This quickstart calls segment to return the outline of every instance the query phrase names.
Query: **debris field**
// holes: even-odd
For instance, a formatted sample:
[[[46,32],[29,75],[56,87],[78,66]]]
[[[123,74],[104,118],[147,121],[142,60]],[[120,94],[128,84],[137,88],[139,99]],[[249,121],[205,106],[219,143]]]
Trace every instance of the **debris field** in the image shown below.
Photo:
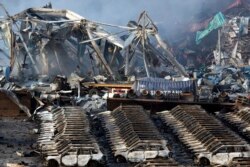
[[[235,0],[223,10],[205,16],[198,22],[192,22],[186,28],[184,37],[177,41],[169,41],[161,35],[157,25],[147,12],[143,11],[136,21],[128,20],[128,25],[119,25],[94,21],[66,9],[53,9],[51,2],[42,7],[29,8],[11,16],[3,4],[0,4],[0,9],[5,15],[0,18],[0,167],[71,167],[80,166],[139,167],[154,166],[179,167],[192,166],[196,167],[209,166],[250,167],[250,33],[250,3],[246,0]]]

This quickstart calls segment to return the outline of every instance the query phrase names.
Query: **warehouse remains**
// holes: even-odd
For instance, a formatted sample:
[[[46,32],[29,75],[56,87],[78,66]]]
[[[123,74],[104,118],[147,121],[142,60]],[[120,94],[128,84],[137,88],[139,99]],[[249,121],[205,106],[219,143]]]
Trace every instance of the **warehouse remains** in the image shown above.
[[[32,166],[35,162],[37,166],[165,166],[206,166],[210,165],[231,166],[250,165],[250,87],[249,24],[250,10],[248,2],[244,0],[237,0],[222,11],[214,14],[214,16],[188,26],[186,33],[187,38],[171,44],[163,39],[154,22],[145,11],[141,13],[137,21],[129,21],[126,26],[117,25],[93,21],[79,15],[69,10],[53,9],[51,4],[38,8],[30,8],[11,16],[2,4],[0,5],[5,14],[0,20],[0,123],[1,127],[0,136],[0,151],[9,147],[13,149],[19,146],[24,150],[33,150],[29,153],[18,150],[16,154],[21,158],[10,159],[14,162],[0,161],[0,166],[10,166],[12,162],[17,165]],[[17,140],[12,140],[7,137],[8,133],[3,130],[5,124],[11,129],[5,121],[8,120],[13,123],[14,118],[18,119],[17,124],[25,123],[32,133],[23,137],[33,138],[26,143],[21,141],[18,134]],[[33,145],[26,149],[25,144]],[[25,157],[35,158],[28,161]],[[21,127],[12,127],[22,131]]]

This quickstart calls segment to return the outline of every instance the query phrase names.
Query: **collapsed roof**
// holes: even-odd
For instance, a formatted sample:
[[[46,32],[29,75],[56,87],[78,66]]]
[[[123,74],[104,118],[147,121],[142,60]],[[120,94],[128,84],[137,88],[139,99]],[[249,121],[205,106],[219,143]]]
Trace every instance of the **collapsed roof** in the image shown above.
[[[182,66],[176,60],[170,51],[168,46],[164,42],[159,35],[156,27],[153,22],[148,16],[146,12],[142,13],[138,21],[130,21],[127,26],[122,26],[96,22],[87,19],[69,10],[56,10],[47,6],[43,8],[31,8],[24,11],[13,16],[9,16],[7,10],[8,19],[2,20],[1,25],[8,25],[8,29],[4,33],[3,37],[8,41],[10,50],[9,49],[11,72],[11,78],[16,81],[25,82],[29,80],[35,80],[43,78],[52,79],[57,75],[70,76],[73,72],[87,79],[91,80],[94,76],[103,75],[107,77],[111,80],[121,80],[125,77],[134,76],[164,76],[166,70],[172,73],[174,68],[180,75],[188,76]],[[171,70],[166,69],[171,68]]]

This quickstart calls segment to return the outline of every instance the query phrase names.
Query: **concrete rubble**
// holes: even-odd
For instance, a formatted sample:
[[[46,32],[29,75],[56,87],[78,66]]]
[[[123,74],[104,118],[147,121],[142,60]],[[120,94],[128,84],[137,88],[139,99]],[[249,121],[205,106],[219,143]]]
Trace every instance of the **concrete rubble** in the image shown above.
[[[28,144],[35,145],[32,149],[23,147],[17,150],[11,146],[11,150],[16,155],[9,160],[0,161],[0,166],[9,166],[13,162],[17,165],[30,166],[34,164],[51,167],[62,166],[191,166],[222,165],[227,166],[240,165],[250,162],[250,123],[249,119],[250,97],[250,63],[249,28],[250,6],[245,0],[236,0],[224,10],[189,27],[182,27],[190,30],[185,31],[187,38],[173,42],[164,40],[155,23],[145,11],[140,14],[137,21],[131,21],[125,26],[99,22],[91,20],[69,10],[55,9],[49,4],[43,7],[30,8],[11,16],[1,3],[0,7],[4,12],[6,17],[0,17],[0,115],[9,117],[9,122],[13,123],[14,117],[24,119],[24,126],[28,126],[34,135],[26,135],[33,139]],[[4,119],[0,118],[0,152],[12,142],[1,135],[8,135],[3,130]],[[35,152],[37,156],[33,159],[23,160]],[[13,127],[20,131],[26,133],[24,129]],[[8,159],[9,152],[1,158]],[[21,124],[18,119],[17,124]]]

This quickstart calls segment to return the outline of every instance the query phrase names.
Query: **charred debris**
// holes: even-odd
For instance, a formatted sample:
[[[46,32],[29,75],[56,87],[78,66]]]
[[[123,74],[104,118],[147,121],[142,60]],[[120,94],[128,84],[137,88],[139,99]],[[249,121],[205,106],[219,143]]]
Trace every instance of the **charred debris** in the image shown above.
[[[3,54],[10,59],[10,65],[5,70],[5,77],[2,77],[2,85],[13,83],[21,89],[25,89],[35,93],[42,93],[37,98],[43,98],[49,94],[56,98],[61,94],[70,94],[72,89],[78,89],[79,85],[84,82],[92,82],[99,83],[104,81],[116,83],[120,82],[128,82],[143,77],[159,77],[164,76],[164,71],[168,71],[185,76],[188,75],[184,68],[175,58],[169,50],[169,46],[165,44],[158,33],[157,28],[148,16],[146,12],[142,13],[137,22],[131,20],[127,26],[120,26],[96,22],[88,20],[77,14],[67,10],[57,10],[49,8],[31,8],[11,17],[6,10],[7,19],[1,21],[1,25],[2,38],[5,45],[9,50]],[[111,28],[115,29],[113,33],[109,32]],[[83,88],[84,84],[79,86]],[[75,94],[78,98],[80,95]]]
[[[162,166],[226,165],[227,166],[250,162],[249,130],[250,54],[249,42],[250,38],[249,26],[250,8],[246,1],[237,0],[222,11],[197,23],[192,23],[184,32],[186,38],[170,43],[162,38],[157,27],[146,12],[142,12],[137,21],[129,21],[126,26],[117,25],[89,20],[71,11],[53,9],[51,3],[41,8],[30,8],[11,16],[1,3],[0,6],[5,14],[0,20],[0,101],[4,107],[0,108],[0,116],[19,117],[23,111],[30,119],[38,121],[37,150],[46,161],[46,166],[67,166],[106,165],[111,166],[128,165],[145,166],[155,164],[162,164]],[[186,158],[178,158],[178,150],[182,150]]]
[[[238,93],[247,95],[249,86],[248,75],[249,67],[248,44],[248,17],[228,12],[226,16],[221,13],[221,25],[213,27],[212,23],[217,21],[215,17],[210,19],[208,30],[213,33],[218,32],[217,37],[212,46],[207,46],[207,41],[215,35],[207,33],[206,29],[197,33],[196,38],[198,45],[188,46],[180,53],[184,46],[179,42],[178,51],[166,43],[161,37],[156,26],[146,12],[142,13],[137,21],[129,21],[127,26],[123,26],[97,22],[89,20],[69,10],[57,10],[46,6],[42,8],[31,8],[13,16],[9,15],[3,5],[2,7],[7,16],[1,20],[2,54],[3,59],[7,59],[8,65],[3,65],[1,81],[2,87],[10,91],[19,90],[25,90],[31,93],[36,99],[53,101],[59,99],[73,103],[77,103],[84,94],[94,94],[103,95],[110,88],[121,85],[128,89],[135,83],[143,84],[138,89],[145,92],[138,92],[134,95],[130,95],[134,89],[131,90],[129,95],[135,97],[142,96],[148,92],[152,96],[157,96],[163,93],[167,94],[180,94],[188,92],[192,92],[195,101],[206,101],[213,102],[217,100],[221,94],[229,96],[229,101],[234,101]],[[189,85],[184,83],[188,80],[194,82],[193,90],[183,90],[189,89]],[[144,89],[143,81],[152,86]],[[158,81],[150,78],[165,78],[165,80]],[[121,96],[121,92],[115,93],[111,96]],[[244,10],[243,14],[247,15],[247,9]],[[97,83],[104,83],[103,87]],[[209,52],[207,48],[213,48]],[[201,64],[206,68],[202,69]],[[212,61],[203,61],[207,59]]]

